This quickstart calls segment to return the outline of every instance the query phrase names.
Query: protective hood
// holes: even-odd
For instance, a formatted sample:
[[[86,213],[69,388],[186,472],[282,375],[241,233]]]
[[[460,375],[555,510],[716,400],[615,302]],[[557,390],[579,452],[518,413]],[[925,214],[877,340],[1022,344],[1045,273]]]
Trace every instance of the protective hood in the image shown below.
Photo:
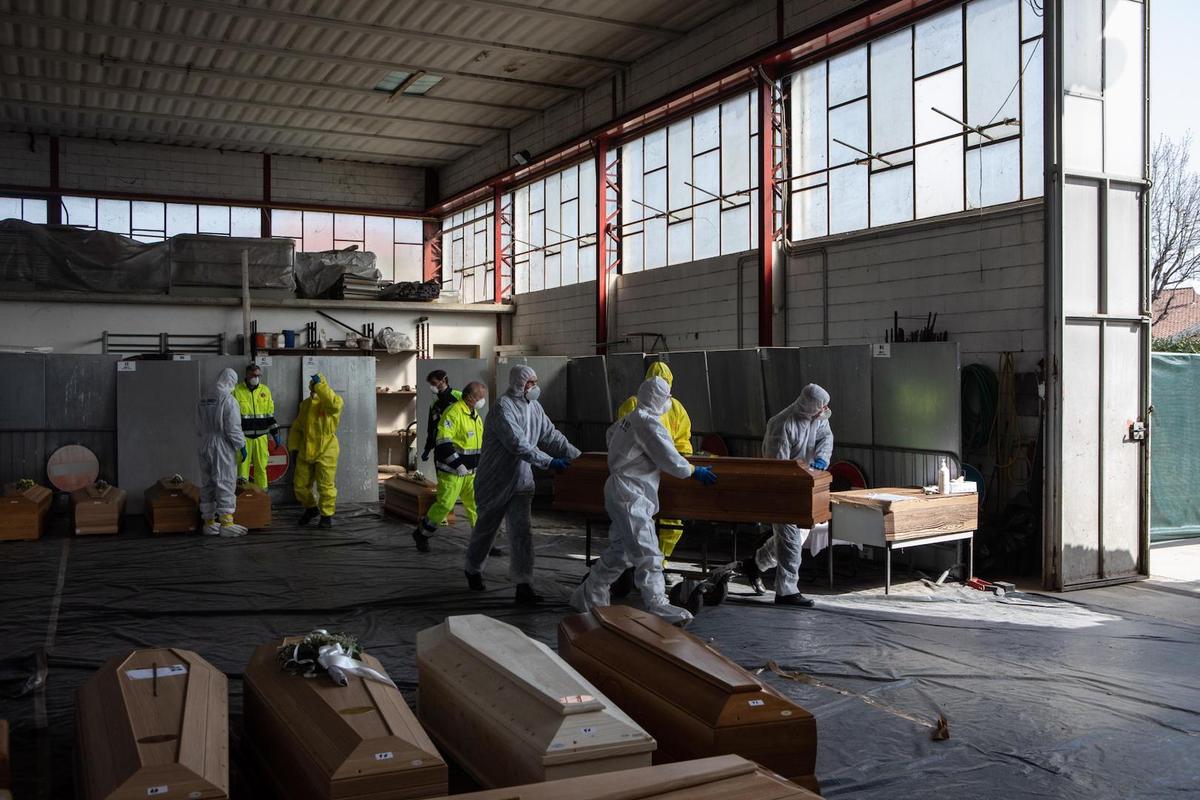
[[[537,377],[535,370],[526,365],[514,365],[509,371],[508,394],[517,397],[524,397],[525,385],[528,381]]]
[[[645,377],[647,380],[654,377],[661,377],[667,384],[669,388],[673,385],[673,375],[668,365],[663,362],[659,361],[651,364],[646,373]]]
[[[797,413],[808,418],[813,418],[817,416],[823,407],[829,403],[830,399],[829,393],[817,384],[807,384],[801,392],[793,407]]]
[[[640,385],[637,396],[639,410],[644,410],[656,417],[663,415],[670,407],[670,387],[666,380],[660,377],[649,377]]]
[[[239,382],[239,378],[237,372],[230,368],[225,368],[218,376],[214,384],[214,391],[217,396],[230,393]]]

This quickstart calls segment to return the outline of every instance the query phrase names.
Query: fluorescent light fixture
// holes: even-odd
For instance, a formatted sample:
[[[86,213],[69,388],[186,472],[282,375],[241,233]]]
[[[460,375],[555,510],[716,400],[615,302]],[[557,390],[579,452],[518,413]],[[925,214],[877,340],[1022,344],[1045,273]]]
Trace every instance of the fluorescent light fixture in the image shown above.
[[[392,99],[398,95],[417,96],[424,95],[437,84],[443,80],[443,76],[429,74],[423,71],[412,72],[406,71],[395,71],[388,74],[374,87],[376,91],[388,94]]]
[[[387,74],[374,88],[374,90],[390,94],[396,91],[412,74],[410,71],[395,71]]]
[[[410,78],[402,88],[401,92],[406,95],[414,95],[419,96],[424,95],[429,92],[432,88],[443,80],[443,76],[429,74],[422,72],[418,72]]]
[[[522,150],[512,154],[512,159],[518,166],[523,166],[529,163],[532,157],[528,150]]]

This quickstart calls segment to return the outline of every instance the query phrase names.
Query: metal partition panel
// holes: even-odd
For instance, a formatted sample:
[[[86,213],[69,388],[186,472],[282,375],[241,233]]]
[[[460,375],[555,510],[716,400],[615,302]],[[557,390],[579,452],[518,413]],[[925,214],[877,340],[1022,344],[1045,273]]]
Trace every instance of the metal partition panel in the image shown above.
[[[565,356],[510,356],[497,359],[496,375],[497,387],[500,392],[507,388],[509,371],[513,365],[522,364],[530,366],[537,374],[541,390],[539,402],[551,420],[557,423],[567,418],[569,393],[567,364],[569,359]]]
[[[878,447],[911,450],[942,451],[958,454],[961,448],[961,394],[958,344],[953,342],[891,344],[889,357],[872,358],[874,444]]]
[[[567,420],[572,423],[612,424],[614,407],[612,402],[604,356],[585,356],[570,359],[568,363],[568,411]]]
[[[829,392],[831,397],[830,406],[833,413],[830,422],[837,440],[855,444],[874,443],[873,405],[875,396],[872,387],[872,359],[870,345],[799,347],[802,376],[805,383],[816,383]]]
[[[707,355],[704,351],[662,353],[659,357],[670,366],[674,378],[672,394],[683,405],[691,419],[693,434],[702,435],[713,431],[708,372]]]
[[[435,358],[417,360],[417,407],[416,426],[417,436],[416,445],[417,467],[432,478],[434,469],[432,453],[429,462],[422,464],[419,459],[425,440],[429,410],[434,398],[425,379],[431,371],[444,370],[452,387],[461,390],[468,382],[479,381],[488,386],[492,370],[488,359]],[[506,369],[496,376],[497,386],[489,388],[489,403],[482,411],[485,417],[496,398],[506,390],[508,377]]]
[[[89,355],[53,354],[46,357],[45,381],[46,407],[46,427],[53,430],[70,431],[100,431],[116,433],[116,370],[114,365],[120,358],[116,355]]]
[[[710,351],[707,356],[713,428],[715,432],[727,437],[737,437],[760,440],[765,432],[766,415],[761,355],[758,349]]]
[[[374,356],[303,356],[301,378],[295,385],[307,394],[310,375],[314,372],[321,372],[325,377],[333,390],[343,398],[344,404],[337,435],[341,451],[336,478],[339,502],[376,502],[379,496],[376,419],[375,372],[376,363]]]
[[[0,353],[0,373],[5,377],[0,383],[0,430],[43,430],[46,426],[46,401],[45,384],[46,356],[41,354]]]
[[[763,378],[766,413],[768,419],[781,411],[792,403],[809,380],[804,373],[801,354],[799,348],[785,347],[761,348]]]
[[[116,363],[118,455],[117,483],[128,492],[126,512],[132,514],[142,513],[144,503],[144,492],[160,478],[177,473],[197,483],[200,479],[197,446],[196,410],[200,394],[199,367],[197,361],[167,361],[147,360]]]
[[[613,418],[615,419],[617,410],[630,396],[635,396],[639,387],[645,378],[647,361],[643,353],[622,353],[606,355],[606,369],[608,378],[610,399],[613,407]]]

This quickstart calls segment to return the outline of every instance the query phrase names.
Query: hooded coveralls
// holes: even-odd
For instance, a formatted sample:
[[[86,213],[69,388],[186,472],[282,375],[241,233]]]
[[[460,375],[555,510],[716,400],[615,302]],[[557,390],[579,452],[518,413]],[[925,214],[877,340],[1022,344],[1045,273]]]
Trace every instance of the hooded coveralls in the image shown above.
[[[325,517],[334,516],[337,492],[335,480],[339,451],[339,443],[336,437],[344,400],[332,390],[324,376],[319,373],[320,381],[311,390],[310,396],[303,400],[289,431],[289,449],[297,452],[294,477],[294,489],[296,498],[305,509],[319,506],[320,514]],[[317,488],[315,496],[312,488],[315,480]]]
[[[197,409],[197,425],[199,434],[200,488],[200,509],[203,520],[209,521],[234,514],[236,507],[236,491],[237,473],[240,450],[245,444],[238,404],[231,393],[238,380],[238,375],[234,370],[226,368],[219,374],[210,393],[199,401]]]

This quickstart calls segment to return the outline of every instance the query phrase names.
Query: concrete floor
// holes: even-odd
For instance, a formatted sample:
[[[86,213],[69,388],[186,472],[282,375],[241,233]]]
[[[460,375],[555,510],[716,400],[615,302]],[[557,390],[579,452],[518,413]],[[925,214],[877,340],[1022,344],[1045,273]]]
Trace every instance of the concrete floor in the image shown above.
[[[1183,588],[1200,593],[1200,540],[1188,539],[1174,542],[1159,543],[1151,546],[1150,555],[1150,570],[1153,578],[1172,584],[1178,584],[1177,588]]]

